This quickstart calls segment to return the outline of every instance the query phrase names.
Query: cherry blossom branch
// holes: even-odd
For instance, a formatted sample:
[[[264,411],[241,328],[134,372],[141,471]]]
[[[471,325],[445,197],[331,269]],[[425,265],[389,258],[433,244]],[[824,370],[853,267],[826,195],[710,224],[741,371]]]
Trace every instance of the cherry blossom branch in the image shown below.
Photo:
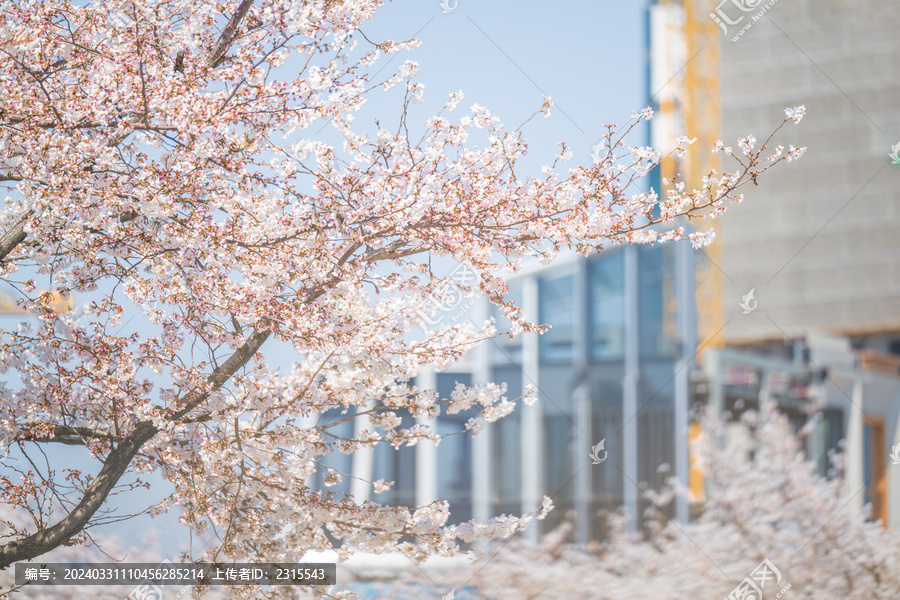
[[[108,455],[103,466],[76,507],[56,524],[36,533],[0,546],[0,569],[6,568],[14,562],[25,560],[39,556],[59,546],[80,532],[105,501],[107,496],[123,475],[137,451],[159,431],[152,422],[146,421],[137,425]]]
[[[226,53],[234,41],[239,25],[251,8],[254,0],[242,0],[215,44],[210,50],[205,59],[206,65],[210,68],[214,68],[220,65],[224,61]],[[3,234],[0,240],[0,261],[4,260],[15,248],[28,237],[23,228],[30,215],[30,213],[23,215],[22,221]],[[48,128],[58,127],[64,120],[53,105],[49,93],[35,74],[22,63],[17,61],[23,68],[35,77],[57,115],[57,121],[38,122],[37,127]],[[131,123],[129,129],[151,131],[178,131],[177,127],[158,126],[145,123]],[[0,118],[6,117],[11,123],[20,123],[26,121],[28,117],[17,115],[5,115],[0,111]],[[74,127],[94,128],[106,125],[105,123],[95,122],[78,124]],[[126,134],[121,134],[110,139],[110,145],[115,146],[126,138]],[[22,180],[21,175],[6,175],[3,179],[14,180]],[[123,222],[128,219],[131,214],[126,214]],[[147,119],[149,115],[145,114],[143,118]]]
[[[36,430],[45,431],[49,428],[53,435],[37,435],[26,433],[14,439],[18,441],[25,441],[47,443],[60,443],[68,445],[87,445],[89,440],[114,440],[118,437],[110,432],[99,429],[80,426],[56,425],[45,423],[29,423],[22,426],[26,430],[31,431]]]
[[[230,19],[213,48],[209,52],[205,60],[207,66],[213,68],[217,67],[224,61],[226,52],[233,42],[237,33],[237,29],[253,4],[253,0],[242,0]]]
[[[0,569],[4,569],[12,563],[37,557],[63,544],[82,530],[105,501],[109,494],[124,474],[133,459],[145,444],[162,430],[152,421],[142,421],[118,442],[107,456],[100,471],[87,489],[78,505],[56,524],[36,533],[0,546]],[[191,392],[185,400],[183,408],[164,418],[170,421],[174,421],[186,415],[208,398],[211,392],[218,389],[250,360],[270,335],[269,331],[256,331],[248,338],[247,342],[207,378],[207,390]]]

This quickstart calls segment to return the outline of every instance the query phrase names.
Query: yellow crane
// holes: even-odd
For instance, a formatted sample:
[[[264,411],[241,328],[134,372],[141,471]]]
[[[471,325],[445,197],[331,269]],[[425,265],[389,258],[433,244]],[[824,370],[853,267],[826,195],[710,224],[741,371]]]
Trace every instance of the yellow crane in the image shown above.
[[[0,293],[0,315],[24,315],[28,313],[16,304],[15,300],[7,294]],[[67,312],[73,308],[72,296],[70,295],[64,299],[57,292],[53,292],[53,300],[51,304],[52,309],[58,313]]]
[[[699,187],[703,177],[713,170],[721,173],[720,155],[709,151],[721,135],[721,104],[720,81],[721,31],[709,14],[709,3],[704,0],[681,0],[684,12],[684,34],[686,60],[681,111],[687,135],[697,138],[694,152],[687,153],[683,160],[683,177],[689,189]],[[707,259],[698,259],[695,276],[697,281],[696,298],[698,317],[698,342],[703,347],[720,347],[725,345],[721,331],[724,324],[723,299],[724,287],[722,273],[722,246],[720,241],[715,241],[704,249]],[[702,362],[702,355],[698,355],[698,362]]]
[[[655,38],[651,40],[651,78],[659,115],[655,120],[653,146],[664,151],[672,148],[678,135],[698,138],[693,149],[681,158],[673,156],[663,161],[660,167],[660,177],[671,186],[676,179],[683,181],[689,190],[702,187],[702,179],[712,171],[721,172],[720,156],[709,151],[721,136],[720,73],[721,36],[718,26],[709,16],[708,2],[697,0],[658,0],[651,29]],[[723,346],[723,279],[721,270],[722,242],[715,241],[704,249],[705,258],[698,258],[695,269],[698,349]],[[697,466],[696,457],[688,456],[688,483],[692,500],[701,501],[704,496],[704,474]],[[688,443],[697,440],[702,433],[700,423],[692,423],[689,430]],[[667,308],[668,315],[675,315],[674,296],[668,295],[673,300]],[[704,356],[700,352],[694,359],[701,364]]]

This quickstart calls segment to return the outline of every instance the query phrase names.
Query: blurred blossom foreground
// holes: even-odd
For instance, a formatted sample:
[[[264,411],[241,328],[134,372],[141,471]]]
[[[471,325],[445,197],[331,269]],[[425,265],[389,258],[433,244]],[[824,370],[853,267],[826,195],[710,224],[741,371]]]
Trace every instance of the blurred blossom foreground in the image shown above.
[[[618,513],[607,516],[612,534],[604,543],[591,542],[586,549],[569,544],[575,529],[568,521],[546,536],[540,546],[516,538],[507,544],[495,543],[477,565],[440,571],[409,569],[401,582],[369,583],[360,597],[396,600],[440,596],[454,590],[454,600],[588,599],[593,600],[652,599],[657,600],[758,599],[751,588],[740,585],[766,561],[778,570],[765,578],[764,598],[838,600],[900,597],[900,543],[877,523],[867,521],[869,507],[856,509],[839,477],[844,455],[832,454],[830,478],[815,474],[815,464],[804,458],[800,444],[811,428],[812,420],[795,437],[786,418],[769,403],[758,414],[748,410],[740,419],[752,435],[734,438],[726,447],[718,447],[716,442],[732,424],[706,418],[703,437],[692,447],[707,476],[707,501],[702,516],[686,525],[667,522],[656,509],[644,539],[630,541],[625,521]],[[660,509],[673,500],[676,490],[672,489],[660,493],[646,492]],[[424,589],[438,589],[432,596],[422,595]]]

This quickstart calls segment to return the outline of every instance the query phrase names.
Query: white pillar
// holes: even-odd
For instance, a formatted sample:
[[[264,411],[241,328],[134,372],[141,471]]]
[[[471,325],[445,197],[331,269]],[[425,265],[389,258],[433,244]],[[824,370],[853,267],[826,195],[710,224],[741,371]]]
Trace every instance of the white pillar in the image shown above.
[[[573,353],[574,357],[573,364],[576,375],[575,387],[572,393],[572,421],[573,437],[575,442],[573,452],[574,477],[573,496],[575,512],[575,539],[578,544],[586,544],[590,539],[590,504],[593,465],[589,455],[591,448],[596,442],[592,440],[591,399],[588,366],[591,360],[590,345],[590,328],[588,260],[584,257],[579,257],[573,288],[574,298],[575,324]],[[610,463],[606,468],[613,468]]]
[[[472,456],[473,490],[473,517],[480,521],[485,521],[491,518],[491,502],[493,463],[496,458],[491,451],[491,441],[492,425],[487,425],[473,440]],[[473,370],[473,384],[482,386],[490,381],[490,343],[482,343],[473,350],[475,362]],[[488,318],[490,306],[486,300],[480,299],[474,311],[476,327]]]
[[[351,470],[350,493],[357,504],[361,504],[371,498],[372,487],[371,483],[373,476],[374,449],[360,448],[351,456]],[[355,438],[365,429],[372,429],[368,415],[353,418]],[[365,410],[371,409],[375,403],[370,400],[365,406]]]
[[[816,365],[810,363],[809,368],[812,373],[812,379],[811,384],[812,394],[810,402],[815,404],[818,411],[815,416],[815,420],[812,428],[808,435],[809,459],[817,465],[817,469],[823,462],[825,466],[823,474],[827,475],[828,467],[826,453],[822,411],[824,410],[827,396],[824,384],[824,378]]]
[[[417,506],[422,506],[437,500],[438,491],[437,472],[437,446],[432,442],[419,442],[415,447],[415,500]],[[417,388],[422,389],[435,389],[437,380],[436,373],[432,367],[422,367],[417,377]],[[436,419],[417,417],[417,423],[431,426],[432,433],[436,433],[437,426]]]
[[[705,352],[703,368],[706,376],[706,381],[708,388],[708,406],[712,417],[716,419],[720,419],[724,410],[724,396],[722,360],[719,349],[715,348],[710,348]],[[759,383],[762,385],[762,378]]]
[[[674,470],[676,479],[685,490],[689,488],[689,452],[688,441],[690,390],[690,376],[694,362],[693,357],[697,347],[693,293],[694,287],[693,250],[686,240],[677,244],[675,248],[676,257],[675,294],[677,322],[676,328],[680,354],[675,366],[674,415]],[[680,494],[675,499],[676,507],[675,516],[678,521],[686,523],[689,519],[687,498]]]
[[[625,344],[624,353],[622,453],[623,493],[624,510],[629,524],[629,529],[632,533],[637,531],[638,487],[637,457],[638,453],[637,426],[637,414],[639,375],[639,313],[638,248],[632,244],[624,248],[625,292]]]
[[[864,495],[862,491],[866,484],[864,480],[864,454],[866,450],[863,445],[864,437],[864,412],[863,408],[865,384],[863,373],[856,369],[854,376],[853,388],[847,411],[848,417],[845,452],[845,488],[851,496],[850,505],[856,508],[862,508],[864,503]]]
[[[889,529],[896,532],[900,529],[900,466],[894,466],[892,457],[888,457],[887,466],[887,485],[888,525]],[[889,446],[888,451],[893,455],[895,446],[900,443],[900,429],[897,425],[900,420],[900,390],[896,390],[887,414],[886,425],[886,439]]]
[[[591,401],[588,382],[584,380],[573,392],[573,406],[574,420],[577,425],[574,464],[576,469],[574,484],[574,506],[576,511],[575,532],[575,539],[578,544],[587,544],[590,540],[590,504],[592,473],[593,468],[615,468],[610,464],[604,463],[603,467],[594,467],[589,454],[593,445],[592,438]]]
[[[318,412],[314,412],[309,415],[301,418],[301,426],[304,430],[313,428],[319,421],[322,415]],[[312,488],[315,486],[316,476],[315,469],[311,474],[307,475],[304,480],[304,485],[308,488]]]
[[[721,419],[724,411],[724,396],[722,358],[720,350],[716,348],[710,348],[705,352],[703,366],[708,391],[707,408],[710,417],[717,421]],[[715,482],[704,476],[703,487],[703,496],[707,497],[715,491]],[[724,430],[720,430],[715,441],[720,449],[726,444],[726,437]],[[704,431],[703,435],[707,436],[714,435],[712,431]]]
[[[537,402],[530,406],[526,405],[522,406],[521,465],[522,495],[522,513],[533,511],[539,507],[543,496],[543,485],[542,422],[543,410],[541,402]],[[523,390],[529,383],[539,389],[539,337],[535,334],[530,333],[523,336]],[[526,317],[533,322],[539,319],[538,284],[534,275],[523,280],[523,309]],[[540,538],[539,522],[534,522],[524,531],[524,537],[535,542]]]

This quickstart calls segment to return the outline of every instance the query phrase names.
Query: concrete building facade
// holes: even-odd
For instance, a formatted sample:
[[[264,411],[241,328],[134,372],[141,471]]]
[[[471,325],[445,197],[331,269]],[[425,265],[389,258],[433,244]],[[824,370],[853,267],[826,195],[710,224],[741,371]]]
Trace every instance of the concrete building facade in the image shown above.
[[[750,133],[763,134],[783,117],[782,108],[804,104],[808,112],[799,126],[789,124],[777,140],[809,148],[803,159],[770,173],[747,193],[747,201],[733,208],[720,223],[721,270],[727,277],[723,294],[734,300],[726,304],[732,314],[739,314],[739,296],[754,288],[759,309],[747,318],[735,318],[723,332],[726,344],[752,344],[765,340],[778,340],[807,328],[854,338],[860,348],[874,343],[880,350],[900,352],[900,171],[887,156],[900,138],[900,64],[896,31],[900,28],[900,5],[890,2],[831,0],[792,0],[776,2],[734,42],[730,34],[722,34],[720,55],[722,138],[730,143]],[[729,33],[749,24],[760,8],[743,13],[728,2],[721,7],[734,19],[744,17]]]

